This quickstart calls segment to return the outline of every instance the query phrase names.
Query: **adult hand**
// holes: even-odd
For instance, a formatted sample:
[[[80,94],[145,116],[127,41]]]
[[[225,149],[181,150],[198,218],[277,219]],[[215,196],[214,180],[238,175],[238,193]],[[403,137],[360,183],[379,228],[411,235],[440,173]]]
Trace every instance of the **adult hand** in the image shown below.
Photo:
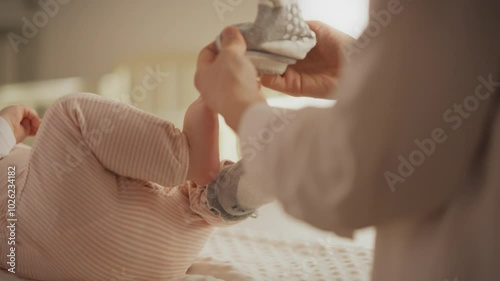
[[[225,118],[226,122],[233,130],[238,131],[238,127],[241,117],[249,106],[255,103],[266,101],[259,91],[259,84],[257,81],[257,72],[254,65],[245,55],[247,48],[245,41],[239,30],[234,27],[230,27],[224,30],[222,38],[222,48],[218,53],[214,42],[202,50],[199,56],[197,70],[195,78],[195,84],[204,100],[207,104],[214,112],[219,113]]]
[[[319,98],[327,98],[331,96],[336,87],[342,64],[342,43],[354,39],[343,33],[332,28],[324,23],[313,21],[308,23],[310,27],[317,35],[317,45],[310,51],[305,59],[294,65],[290,65],[284,75],[262,75],[261,80],[263,86],[294,96],[303,96]]]
[[[17,143],[24,141],[28,136],[32,136],[36,135],[41,124],[41,120],[38,116],[35,110],[27,106],[23,105],[14,105],[5,108],[0,111],[0,116],[4,118],[8,122],[12,129]]]

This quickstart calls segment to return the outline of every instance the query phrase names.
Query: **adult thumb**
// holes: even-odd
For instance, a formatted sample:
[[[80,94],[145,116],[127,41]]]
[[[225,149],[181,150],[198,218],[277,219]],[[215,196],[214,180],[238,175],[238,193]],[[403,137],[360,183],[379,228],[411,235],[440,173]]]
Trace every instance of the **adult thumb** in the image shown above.
[[[239,29],[233,26],[230,26],[223,31],[222,36],[222,50],[220,51],[226,51],[230,50],[235,52],[238,54],[245,54],[247,47],[245,40]]]

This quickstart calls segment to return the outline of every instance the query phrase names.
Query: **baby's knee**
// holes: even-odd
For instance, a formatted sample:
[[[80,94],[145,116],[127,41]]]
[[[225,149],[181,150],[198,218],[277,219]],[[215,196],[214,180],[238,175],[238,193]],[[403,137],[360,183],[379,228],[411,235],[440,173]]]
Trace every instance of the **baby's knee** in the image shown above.
[[[70,104],[75,103],[80,103],[86,100],[97,97],[95,96],[97,95],[90,93],[74,93],[62,97],[57,100],[53,103],[52,107],[58,107],[56,106],[66,107]]]
[[[89,93],[73,93],[75,94],[70,94],[60,98],[53,103],[47,110],[44,115],[44,122],[51,118],[56,117],[68,116],[77,106],[90,98],[94,97],[96,95]]]

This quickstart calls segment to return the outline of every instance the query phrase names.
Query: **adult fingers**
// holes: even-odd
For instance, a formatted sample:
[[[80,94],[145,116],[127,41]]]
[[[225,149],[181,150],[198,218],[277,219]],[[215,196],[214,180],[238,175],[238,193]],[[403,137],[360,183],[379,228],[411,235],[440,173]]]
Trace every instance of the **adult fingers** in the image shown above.
[[[293,96],[300,96],[304,94],[302,91],[303,83],[303,75],[292,68],[288,68],[284,75],[280,76],[281,75],[264,75],[261,77],[261,81],[264,86],[283,93]]]
[[[244,38],[239,29],[233,26],[230,26],[223,31],[222,36],[222,40],[221,53],[228,52],[232,52],[239,55],[244,55],[247,50],[247,46]]]
[[[216,42],[212,42],[203,49],[200,53],[198,59],[198,63],[197,61],[198,68],[211,64],[215,59],[217,55],[217,49],[215,43]]]
[[[286,82],[284,77],[279,75],[273,75],[265,74],[261,76],[261,80],[262,85],[268,88],[281,92],[286,92]]]

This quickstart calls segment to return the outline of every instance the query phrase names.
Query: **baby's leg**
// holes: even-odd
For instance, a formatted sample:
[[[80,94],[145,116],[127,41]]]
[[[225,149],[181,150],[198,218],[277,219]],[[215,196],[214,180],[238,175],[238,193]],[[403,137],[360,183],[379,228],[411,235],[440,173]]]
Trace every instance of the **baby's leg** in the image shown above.
[[[126,105],[88,94],[71,95],[56,102],[46,113],[32,149],[26,183],[17,212],[18,216],[17,238],[26,250],[22,256],[18,256],[19,274],[30,279],[43,280],[107,280],[124,278],[121,271],[127,268],[127,273],[144,271],[151,276],[160,276],[169,270],[179,270],[179,264],[146,269],[139,271],[138,267],[150,265],[149,261],[160,260],[164,253],[177,248],[168,238],[172,234],[182,233],[175,223],[166,219],[165,210],[178,215],[176,206],[182,204],[181,200],[168,200],[150,192],[144,182],[153,181],[166,186],[175,186],[185,181],[188,168],[188,147],[183,134],[170,123]],[[138,183],[123,183],[128,178],[135,178]],[[142,280],[151,280],[155,278],[143,278]]]
[[[174,186],[182,183],[186,180],[189,153],[187,141],[184,135],[170,123],[159,118],[122,103],[89,94],[76,94],[63,98],[50,107],[44,118],[42,125],[34,144],[35,154],[44,161],[45,167],[49,166],[55,181],[61,181],[82,164],[94,158],[106,169],[114,173],[125,177],[154,182],[164,186]]]
[[[170,123],[123,104],[86,94],[71,95],[55,103],[46,114],[33,146],[27,182],[22,197],[22,205],[18,211],[19,221],[18,238],[23,241],[29,253],[18,260],[23,266],[22,276],[38,280],[117,280],[133,277],[137,280],[165,280],[183,273],[203,246],[210,233],[210,225],[223,225],[234,222],[213,212],[216,201],[207,200],[215,186],[206,188],[183,184],[179,192],[163,196],[154,192],[157,183],[163,186],[173,186],[185,181],[188,167],[188,153],[187,142],[182,133]]]

